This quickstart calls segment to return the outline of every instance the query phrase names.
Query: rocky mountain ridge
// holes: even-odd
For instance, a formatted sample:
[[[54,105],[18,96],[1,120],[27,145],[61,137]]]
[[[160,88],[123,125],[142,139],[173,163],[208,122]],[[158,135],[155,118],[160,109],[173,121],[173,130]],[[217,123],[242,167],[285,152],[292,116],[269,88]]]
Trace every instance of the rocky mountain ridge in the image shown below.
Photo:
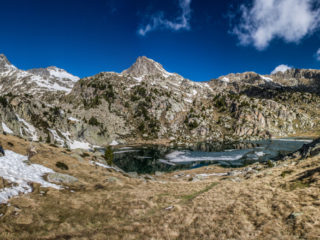
[[[33,95],[37,97],[40,97],[47,94],[58,93],[66,93],[70,92],[75,82],[79,80],[79,78],[65,71],[65,70],[54,67],[43,68],[27,70],[28,71],[21,70],[17,68],[9,62],[5,55],[1,54],[0,57],[0,93],[3,94],[11,93],[16,95],[27,94]]]
[[[1,117],[3,130],[10,129],[11,134],[51,143],[71,148],[88,147],[94,145],[103,146],[112,142],[127,143],[164,141],[179,144],[201,141],[234,141],[248,139],[257,139],[273,137],[285,137],[320,130],[319,115],[320,104],[319,87],[320,70],[289,70],[284,73],[278,73],[266,76],[251,72],[239,74],[231,74],[206,82],[194,82],[174,73],[169,73],[158,63],[145,57],[139,57],[131,67],[121,73],[109,72],[103,72],[96,75],[78,80],[64,71],[53,68],[31,70],[27,73],[41,78],[54,76],[61,86],[72,87],[71,92],[65,91],[52,97],[39,98],[35,92],[39,91],[45,93],[59,93],[59,90],[31,88],[26,95],[17,94],[14,89],[10,92],[8,87],[2,97],[0,106],[2,113]],[[0,78],[0,85],[7,81],[18,81],[10,75]],[[5,61],[1,61],[0,68],[13,68],[9,71],[17,71]],[[21,88],[20,93],[25,91]]]

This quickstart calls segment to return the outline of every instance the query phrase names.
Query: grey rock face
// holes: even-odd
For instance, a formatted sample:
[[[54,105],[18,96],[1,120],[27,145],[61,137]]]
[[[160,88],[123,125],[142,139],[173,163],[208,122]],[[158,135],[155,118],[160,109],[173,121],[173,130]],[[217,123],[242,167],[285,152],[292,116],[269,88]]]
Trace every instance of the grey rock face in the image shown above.
[[[139,57],[133,65],[128,69],[122,72],[122,74],[126,74],[130,75],[134,77],[140,77],[146,75],[158,75],[169,74],[169,73],[165,71],[161,64],[158,63],[154,61],[153,60],[143,56],[144,57]]]

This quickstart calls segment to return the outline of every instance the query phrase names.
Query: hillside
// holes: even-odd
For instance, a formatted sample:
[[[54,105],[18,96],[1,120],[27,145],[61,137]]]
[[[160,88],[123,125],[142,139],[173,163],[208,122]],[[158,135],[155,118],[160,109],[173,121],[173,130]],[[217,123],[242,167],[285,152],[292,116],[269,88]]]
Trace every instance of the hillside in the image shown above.
[[[213,166],[183,171],[153,175],[134,176],[119,172],[107,166],[98,153],[78,151],[69,151],[44,144],[33,144],[38,152],[29,162],[29,166],[40,164],[52,173],[47,173],[41,183],[30,183],[31,192],[11,199],[7,204],[0,204],[0,239],[7,239],[202,239],[318,239],[320,235],[319,229],[319,182],[319,144],[314,142],[287,159],[271,164],[255,164],[247,168],[230,169]],[[0,140],[7,152],[12,151],[26,156],[28,144],[25,140],[16,137],[0,135]],[[13,186],[4,178],[0,186],[0,198],[5,186],[8,189]],[[51,186],[43,186],[43,181],[54,181]]]

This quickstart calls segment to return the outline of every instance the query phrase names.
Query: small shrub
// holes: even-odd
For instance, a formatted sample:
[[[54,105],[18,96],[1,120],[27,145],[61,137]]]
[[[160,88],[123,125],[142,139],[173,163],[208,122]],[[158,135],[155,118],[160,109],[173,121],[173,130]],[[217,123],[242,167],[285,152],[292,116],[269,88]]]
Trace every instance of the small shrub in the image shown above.
[[[80,156],[84,158],[87,157],[91,156],[89,154],[84,152],[84,154],[83,152]]]
[[[141,122],[138,127],[138,129],[140,132],[144,131],[145,127],[144,123],[142,122]]]
[[[94,186],[95,190],[100,190],[104,189],[104,186],[100,184],[97,184]]]
[[[59,162],[56,163],[56,167],[61,169],[64,170],[68,170],[69,169],[67,165],[65,163],[57,161]]]
[[[89,125],[95,126],[99,126],[99,124],[100,124],[96,118],[92,116],[89,120]]]
[[[267,167],[272,168],[275,166],[274,162],[270,160],[268,160],[267,163]]]
[[[111,166],[113,163],[113,152],[111,146],[108,146],[105,151],[104,157],[106,162],[107,162],[107,164]]]
[[[294,171],[292,170],[286,170],[282,172],[280,176],[282,177],[286,177],[285,176],[292,173]]]
[[[14,144],[10,142],[6,143],[9,145],[7,146],[13,147],[14,145]]]
[[[7,99],[4,97],[0,96],[0,104],[5,108],[8,104]]]
[[[60,108],[56,106],[50,109],[50,110],[55,116],[59,116],[60,114]]]
[[[50,135],[49,132],[46,139],[46,143],[50,143],[51,141]]]

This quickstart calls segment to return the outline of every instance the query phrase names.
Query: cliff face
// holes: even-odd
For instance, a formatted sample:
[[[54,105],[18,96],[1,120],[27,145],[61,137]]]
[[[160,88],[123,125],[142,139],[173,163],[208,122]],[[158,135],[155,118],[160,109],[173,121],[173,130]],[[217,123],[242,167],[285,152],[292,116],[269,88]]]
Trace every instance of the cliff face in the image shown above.
[[[42,140],[60,145],[75,147],[79,145],[88,146],[88,142],[95,145],[103,145],[108,144],[115,140],[121,142],[152,141],[162,139],[179,143],[201,141],[216,141],[252,139],[297,135],[310,131],[316,132],[320,129],[319,116],[320,103],[319,88],[319,70],[289,70],[284,73],[278,73],[266,76],[251,72],[239,74],[231,74],[206,82],[193,82],[175,73],[169,73],[158,63],[145,57],[140,57],[134,65],[121,73],[108,72],[82,79],[78,81],[63,70],[53,68],[30,70],[29,72],[40,77],[56,76],[62,84],[72,86],[70,93],[66,92],[46,90],[42,89],[39,99],[38,94],[19,94],[10,92],[2,96],[0,107],[2,111],[1,120],[16,135],[36,139],[35,135]]]

